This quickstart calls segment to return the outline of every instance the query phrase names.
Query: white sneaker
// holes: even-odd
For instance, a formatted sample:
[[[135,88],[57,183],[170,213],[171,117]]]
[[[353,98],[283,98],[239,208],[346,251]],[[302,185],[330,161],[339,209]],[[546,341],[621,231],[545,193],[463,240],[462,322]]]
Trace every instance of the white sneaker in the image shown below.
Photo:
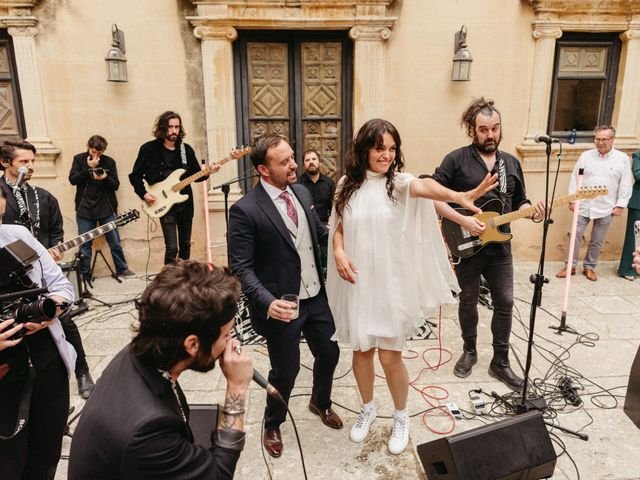
[[[362,442],[366,437],[368,435],[370,426],[376,418],[376,411],[375,407],[368,409],[362,407],[359,415],[355,423],[352,427],[350,431],[350,438],[353,442],[358,443]]]
[[[410,419],[406,413],[403,415],[393,414],[394,421],[393,430],[388,445],[389,451],[393,454],[397,455],[403,452],[407,448],[409,437]]]

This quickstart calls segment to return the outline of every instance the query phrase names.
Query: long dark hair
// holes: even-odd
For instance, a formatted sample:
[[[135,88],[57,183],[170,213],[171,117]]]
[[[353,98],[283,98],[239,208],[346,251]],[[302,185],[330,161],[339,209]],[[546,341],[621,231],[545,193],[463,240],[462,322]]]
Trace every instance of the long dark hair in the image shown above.
[[[178,119],[180,123],[180,128],[178,136],[178,140],[181,141],[185,137],[186,133],[183,127],[181,118],[179,114],[175,112],[171,111],[166,111],[159,116],[156,120],[153,130],[153,136],[157,139],[162,140],[167,131],[169,124],[170,119]]]
[[[393,138],[396,145],[396,154],[393,162],[386,173],[386,187],[388,197],[395,203],[396,199],[393,194],[395,173],[404,170],[404,160],[401,148],[401,139],[399,133],[393,124],[383,119],[373,119],[366,122],[358,131],[346,157],[346,165],[345,179],[338,188],[336,193],[335,210],[338,217],[342,215],[351,197],[360,187],[365,179],[367,170],[369,166],[368,159],[369,150],[374,147],[383,143],[383,133],[389,133]]]

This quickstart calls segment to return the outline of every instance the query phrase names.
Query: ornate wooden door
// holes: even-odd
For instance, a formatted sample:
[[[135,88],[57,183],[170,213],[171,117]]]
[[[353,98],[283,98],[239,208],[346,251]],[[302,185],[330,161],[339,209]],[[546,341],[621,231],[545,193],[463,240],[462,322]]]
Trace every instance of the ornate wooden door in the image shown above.
[[[327,33],[285,32],[245,32],[240,34],[235,46],[237,99],[239,143],[252,144],[255,138],[266,133],[274,133],[284,136],[294,149],[300,170],[304,151],[313,148],[320,152],[322,158],[321,171],[337,179],[342,169],[343,156],[351,137],[351,46],[345,32]],[[241,175],[251,172],[250,160],[246,159],[241,164]],[[245,182],[244,189],[250,188],[249,182]]]

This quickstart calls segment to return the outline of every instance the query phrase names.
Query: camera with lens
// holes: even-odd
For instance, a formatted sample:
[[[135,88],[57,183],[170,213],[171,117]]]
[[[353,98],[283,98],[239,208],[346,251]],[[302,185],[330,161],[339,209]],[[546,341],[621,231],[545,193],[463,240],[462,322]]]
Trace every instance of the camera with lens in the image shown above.
[[[14,322],[10,329],[17,324],[30,322],[37,323],[53,319],[56,313],[57,302],[40,295],[49,291],[45,288],[39,288],[27,277],[27,272],[31,269],[31,265],[38,257],[38,253],[20,239],[0,249],[0,317],[4,320],[13,318]],[[25,330],[21,328],[11,339],[19,338],[25,334]]]
[[[93,174],[97,176],[101,176],[107,172],[108,170],[101,167],[97,167],[95,168],[91,168],[90,171]]]
[[[49,298],[41,297],[33,301],[22,297],[16,301],[2,307],[2,321],[13,317],[14,323],[8,329],[12,328],[19,323],[29,323],[27,322],[40,323],[55,318],[57,305],[55,301]],[[26,329],[21,329],[13,335],[10,339],[16,339],[21,337],[26,333]]]

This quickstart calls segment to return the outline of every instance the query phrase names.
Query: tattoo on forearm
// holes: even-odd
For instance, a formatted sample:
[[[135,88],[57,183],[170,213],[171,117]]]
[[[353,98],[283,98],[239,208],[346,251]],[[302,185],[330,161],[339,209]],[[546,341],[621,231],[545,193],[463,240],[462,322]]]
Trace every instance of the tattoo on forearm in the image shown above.
[[[244,409],[245,401],[236,394],[229,394],[225,400],[220,423],[220,430],[228,430],[234,427],[244,415]]]

